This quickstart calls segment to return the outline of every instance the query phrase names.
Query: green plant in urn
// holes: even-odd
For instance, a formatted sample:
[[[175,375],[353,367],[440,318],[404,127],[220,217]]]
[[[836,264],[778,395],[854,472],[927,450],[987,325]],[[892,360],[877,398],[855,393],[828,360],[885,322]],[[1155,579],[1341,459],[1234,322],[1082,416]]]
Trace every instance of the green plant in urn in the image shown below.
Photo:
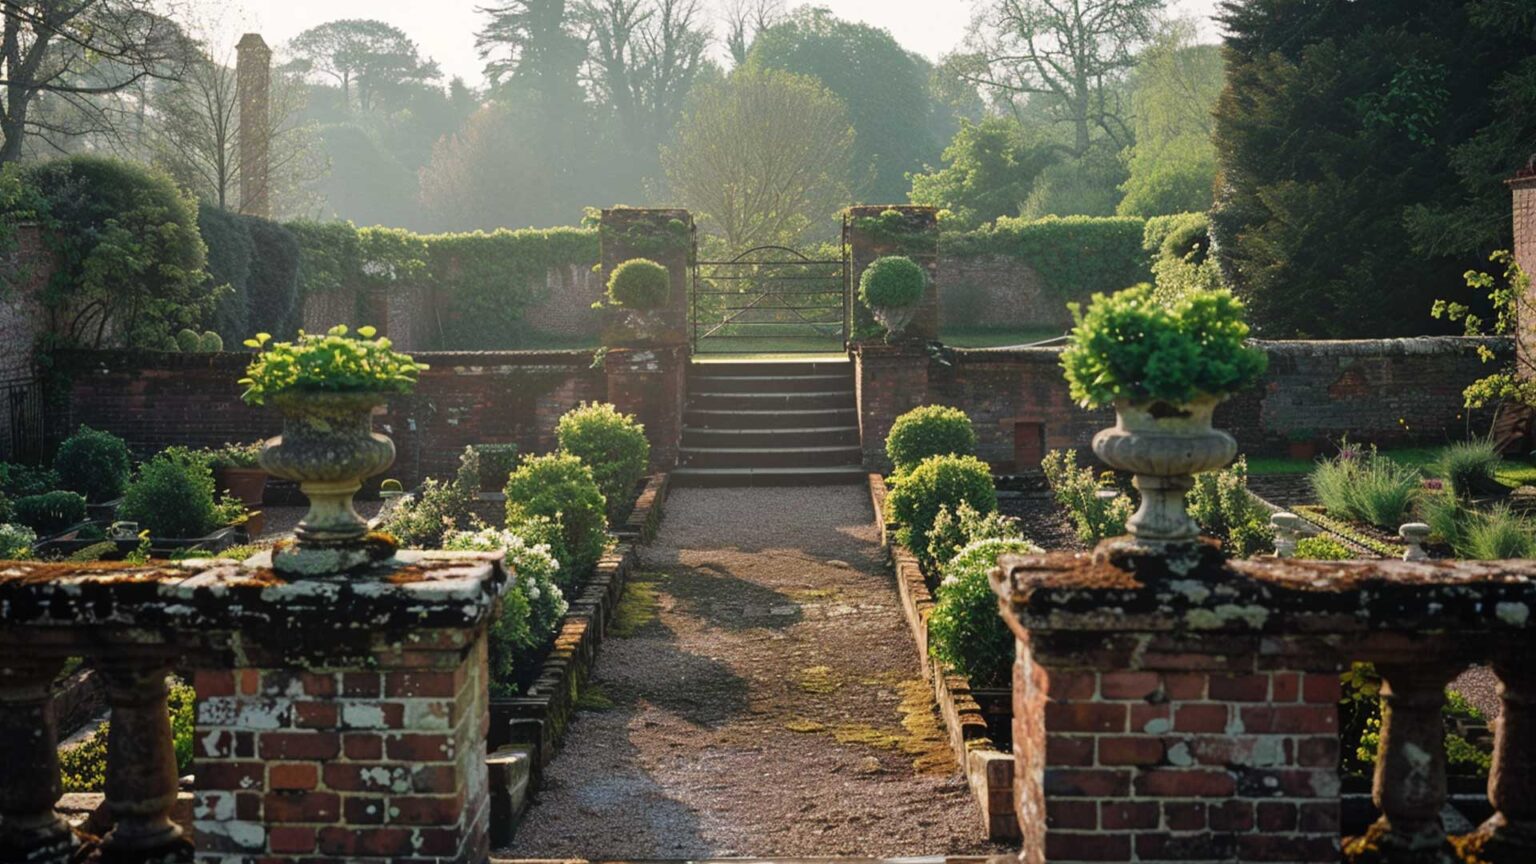
[[[320,335],[301,332],[294,342],[272,342],[269,334],[262,333],[244,343],[259,351],[240,383],[247,387],[243,397],[251,405],[271,404],[284,414],[283,434],[264,443],[259,462],[269,474],[298,482],[310,503],[310,509],[296,528],[296,544],[274,551],[273,569],[292,576],[322,576],[340,574],[391,556],[393,544],[367,536],[367,523],[355,511],[352,500],[364,480],[389,468],[396,455],[391,439],[372,431],[371,414],[392,395],[410,393],[425,366],[391,348],[391,343],[370,327],[361,327],[354,333],[339,325]]]

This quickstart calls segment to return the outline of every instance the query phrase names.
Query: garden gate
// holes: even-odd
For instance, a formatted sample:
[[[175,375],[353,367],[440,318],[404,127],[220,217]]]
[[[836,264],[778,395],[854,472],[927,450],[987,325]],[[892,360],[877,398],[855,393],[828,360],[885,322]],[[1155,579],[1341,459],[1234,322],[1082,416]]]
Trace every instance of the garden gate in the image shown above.
[[[846,244],[840,259],[814,258],[786,246],[764,245],[743,252],[728,260],[699,260],[695,249],[692,264],[690,307],[691,344],[695,353],[816,353],[844,351],[849,338],[852,314]]]

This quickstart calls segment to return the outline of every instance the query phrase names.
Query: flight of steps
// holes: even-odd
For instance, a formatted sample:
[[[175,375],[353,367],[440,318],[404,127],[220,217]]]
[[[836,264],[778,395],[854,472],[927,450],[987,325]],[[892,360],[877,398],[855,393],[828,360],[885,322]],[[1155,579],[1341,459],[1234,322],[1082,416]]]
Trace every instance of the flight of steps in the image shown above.
[[[712,486],[810,485],[864,482],[852,362],[845,360],[694,362],[688,371],[688,396],[678,466],[670,478],[674,486]]]

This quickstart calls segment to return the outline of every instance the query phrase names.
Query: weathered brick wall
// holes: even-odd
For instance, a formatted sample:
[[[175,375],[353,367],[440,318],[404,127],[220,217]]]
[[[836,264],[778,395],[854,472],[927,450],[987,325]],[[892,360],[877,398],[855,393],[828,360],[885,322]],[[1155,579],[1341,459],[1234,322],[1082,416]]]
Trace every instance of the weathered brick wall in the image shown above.
[[[538,333],[568,337],[598,336],[602,327],[602,315],[592,308],[592,304],[602,299],[605,289],[601,274],[593,269],[590,263],[551,268],[546,277],[544,299],[529,309],[525,320],[529,329]]]
[[[1536,274],[1536,168],[1528,168],[1511,180],[1514,246],[1513,251],[1517,262],[1527,274]],[[1534,322],[1524,321],[1519,336],[1526,357],[1536,356],[1536,345],[1531,344],[1531,329]]]
[[[1232,860],[1337,861],[1339,856],[1338,671],[1303,638],[1214,635],[1195,636],[1048,633],[1021,642],[1014,680],[1016,699],[1014,749],[1024,781],[1016,786],[1026,864],[1049,861]],[[1307,669],[1306,657],[1327,666]]]
[[[976,257],[949,255],[941,253],[939,257],[937,284],[941,328],[1012,327],[1067,328],[1073,323],[1064,300],[1052,293],[1041,275],[1025,261],[1011,256],[997,255]]]
[[[482,861],[486,854],[489,801],[484,741],[489,727],[484,637],[461,649],[465,634],[426,630],[364,662],[331,670],[301,671],[286,667],[197,670],[195,680],[198,699],[195,736],[198,764],[194,822],[200,860],[246,855],[272,862],[334,860],[383,862],[405,860]]]
[[[413,395],[394,397],[374,425],[394,438],[398,459],[387,475],[410,485],[427,476],[451,475],[465,446],[475,443],[517,443],[521,452],[547,452],[555,447],[554,430],[558,417],[581,402],[607,399],[607,384],[603,371],[591,369],[591,352],[426,352],[415,355],[430,366]],[[282,420],[275,409],[250,407],[241,402],[239,381],[251,355],[236,353],[190,355],[108,351],[59,354],[60,368],[68,375],[68,428],[84,423],[123,436],[137,453],[148,454],[171,444],[201,447],[278,435]]]
[[[1322,439],[1343,437],[1386,445],[1431,445],[1486,432],[1487,417],[1466,415],[1461,390],[1489,371],[1476,354],[1478,341],[1448,337],[1414,339],[1260,343],[1270,355],[1270,369],[1259,386],[1226,402],[1217,410],[1216,425],[1231,431],[1248,454],[1280,452],[1293,434]],[[859,397],[867,465],[884,466],[883,440],[896,415],[924,403],[955,405],[970,414],[977,430],[979,455],[1004,471],[1037,467],[1015,463],[1018,430],[1042,428],[1045,448],[1087,448],[1095,431],[1112,424],[1112,413],[1083,411],[1072,402],[1059,363],[1061,349],[961,350],[945,353],[942,362],[921,351],[897,354],[882,346],[864,346],[860,352]],[[1501,354],[1512,350],[1508,341],[1494,341]]]

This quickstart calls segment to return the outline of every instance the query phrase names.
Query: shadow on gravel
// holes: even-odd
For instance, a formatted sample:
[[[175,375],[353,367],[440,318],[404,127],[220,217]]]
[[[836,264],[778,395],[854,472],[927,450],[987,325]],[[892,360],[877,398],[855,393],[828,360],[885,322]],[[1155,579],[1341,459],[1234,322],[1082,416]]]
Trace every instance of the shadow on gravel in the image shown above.
[[[565,764],[556,762],[508,849],[500,850],[511,857],[622,860],[639,854],[646,857],[679,859],[707,857],[714,851],[703,836],[696,810],[669,794],[645,766],[643,755],[623,732],[638,722],[639,707],[618,704],[603,710],[580,710],[574,727],[588,726],[587,733],[600,736],[604,742],[598,757],[569,755]],[[605,829],[592,831],[593,820],[602,820]]]
[[[680,601],[683,611],[712,625],[731,630],[768,629],[783,629],[799,623],[804,617],[800,604],[789,595],[738,577],[722,564],[701,563],[687,570],[670,574],[665,584],[665,592]]]

